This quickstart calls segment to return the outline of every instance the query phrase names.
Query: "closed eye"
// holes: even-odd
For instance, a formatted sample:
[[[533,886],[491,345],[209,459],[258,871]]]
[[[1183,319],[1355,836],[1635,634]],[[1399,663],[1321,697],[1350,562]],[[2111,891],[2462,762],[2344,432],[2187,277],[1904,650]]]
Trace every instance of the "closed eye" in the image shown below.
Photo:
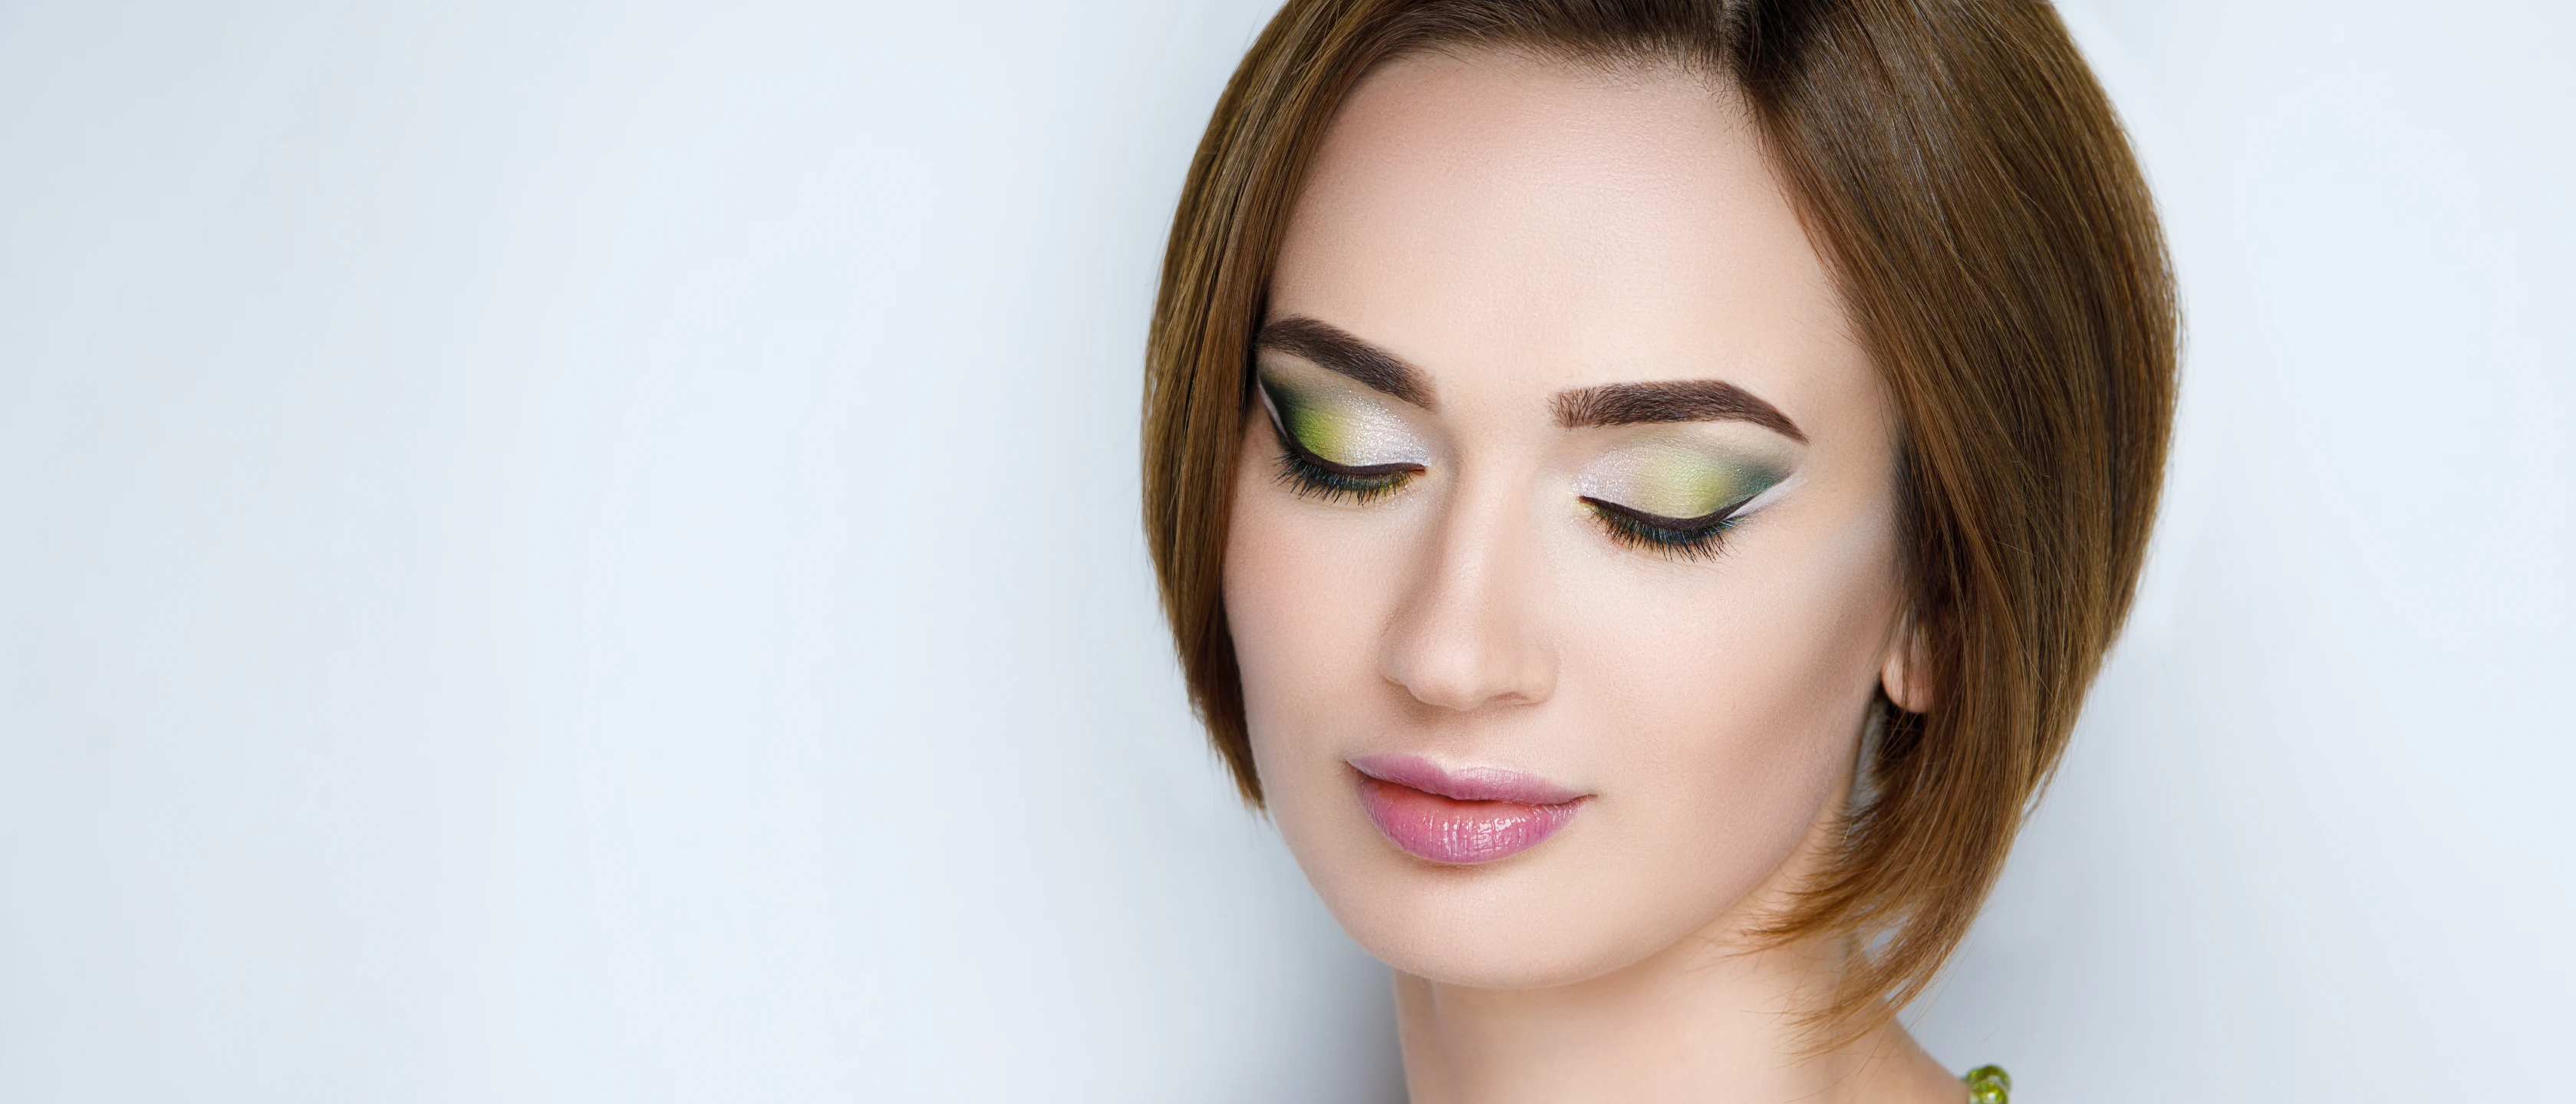
[[[1692,518],[1677,518],[1651,513],[1592,496],[1582,496],[1581,501],[1592,510],[1612,539],[1626,546],[1682,560],[1711,559],[1722,550],[1723,534],[1736,524],[1738,513],[1749,498],[1731,503],[1716,511]]]
[[[1365,504],[1397,491],[1425,469],[1418,463],[1402,462],[1357,466],[1339,464],[1317,455],[1284,425],[1276,400],[1266,385],[1262,389],[1265,410],[1282,451],[1277,459],[1279,481],[1301,496]]]

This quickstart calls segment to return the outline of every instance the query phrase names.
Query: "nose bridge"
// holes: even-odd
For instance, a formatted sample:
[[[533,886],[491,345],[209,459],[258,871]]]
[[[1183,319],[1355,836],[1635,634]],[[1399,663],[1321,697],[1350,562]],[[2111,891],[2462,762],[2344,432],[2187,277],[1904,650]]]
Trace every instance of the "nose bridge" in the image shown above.
[[[1388,633],[1380,662],[1385,676],[1428,705],[1464,713],[1492,704],[1535,704],[1553,693],[1557,659],[1543,626],[1542,553],[1526,496],[1514,494],[1507,485],[1460,483],[1443,511],[1434,538]]]

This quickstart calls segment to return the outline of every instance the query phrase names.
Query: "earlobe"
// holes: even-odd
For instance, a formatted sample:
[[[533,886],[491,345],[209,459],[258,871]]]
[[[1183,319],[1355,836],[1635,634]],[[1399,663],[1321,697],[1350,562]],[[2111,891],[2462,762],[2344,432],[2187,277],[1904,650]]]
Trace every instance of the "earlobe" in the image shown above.
[[[1933,704],[1926,651],[1927,641],[1918,624],[1909,618],[1902,622],[1890,641],[1882,664],[1881,679],[1884,693],[1898,708],[1911,713],[1927,713]]]

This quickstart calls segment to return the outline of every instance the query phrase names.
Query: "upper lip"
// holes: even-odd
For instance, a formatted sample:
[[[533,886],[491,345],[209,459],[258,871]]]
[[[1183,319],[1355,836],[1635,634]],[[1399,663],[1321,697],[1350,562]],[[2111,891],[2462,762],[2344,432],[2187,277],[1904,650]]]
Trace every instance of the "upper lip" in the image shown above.
[[[1407,753],[1387,753],[1351,758],[1348,765],[1368,777],[1443,797],[1464,801],[1498,801],[1537,805],[1554,805],[1573,801],[1589,795],[1567,788],[1538,775],[1492,766],[1444,766],[1425,757]]]

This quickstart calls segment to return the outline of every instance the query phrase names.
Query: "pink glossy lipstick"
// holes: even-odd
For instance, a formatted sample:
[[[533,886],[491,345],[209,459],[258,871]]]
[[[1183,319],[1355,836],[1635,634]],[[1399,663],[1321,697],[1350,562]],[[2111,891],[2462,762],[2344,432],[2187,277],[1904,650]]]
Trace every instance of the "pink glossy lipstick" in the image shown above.
[[[1422,757],[1406,754],[1382,754],[1351,759],[1363,808],[1375,826],[1401,850],[1436,863],[1463,865],[1495,861],[1526,850],[1548,839],[1574,816],[1586,796],[1534,775],[1492,767],[1445,768]]]

